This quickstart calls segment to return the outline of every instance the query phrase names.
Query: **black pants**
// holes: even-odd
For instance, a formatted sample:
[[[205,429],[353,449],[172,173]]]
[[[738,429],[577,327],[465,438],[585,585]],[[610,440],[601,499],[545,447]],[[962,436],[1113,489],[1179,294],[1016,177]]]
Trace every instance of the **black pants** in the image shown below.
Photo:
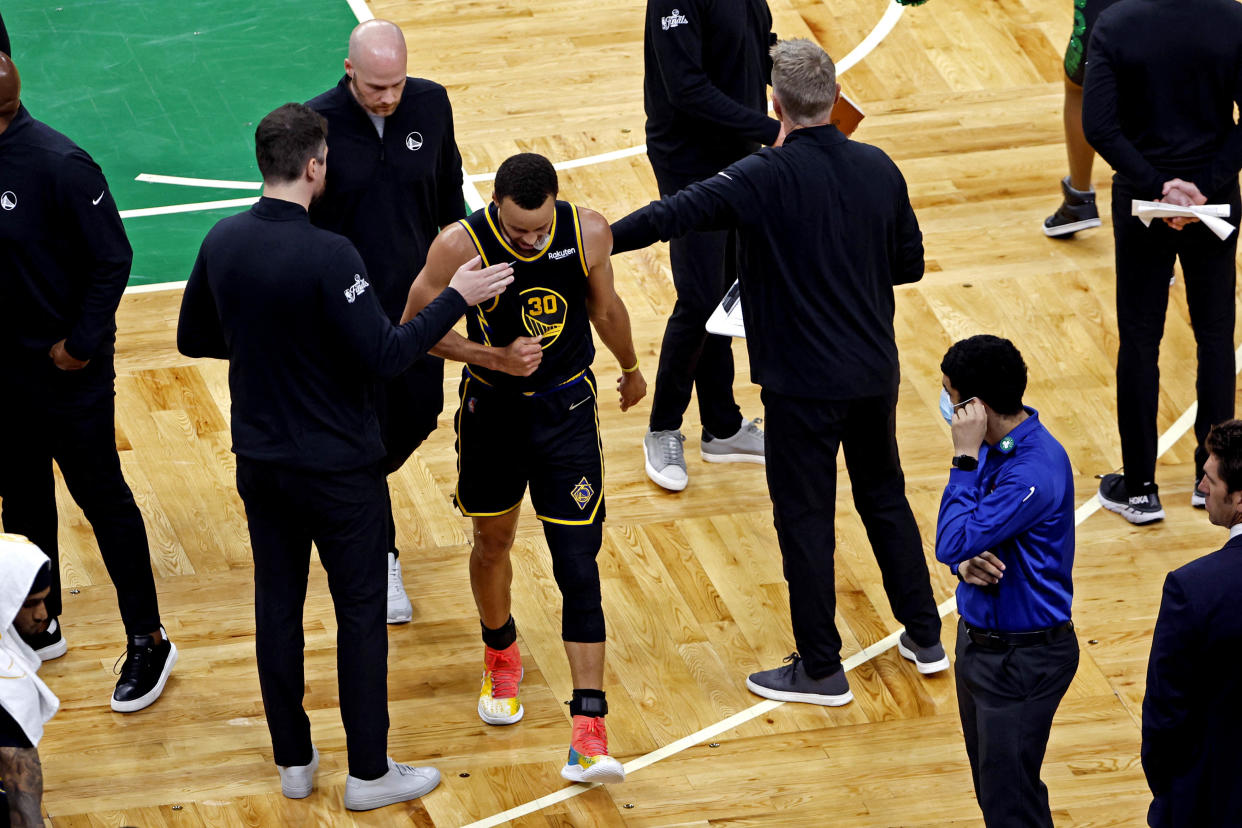
[[[1222,242],[1201,223],[1194,223],[1177,232],[1159,220],[1146,227],[1129,213],[1133,195],[1122,181],[1115,178],[1112,199],[1116,267],[1119,344],[1117,367],[1118,421],[1127,491],[1134,496],[1156,490],[1154,480],[1158,438],[1157,409],[1159,390],[1158,358],[1168,302],[1169,282],[1175,259],[1181,259],[1190,318],[1197,345],[1197,413],[1194,427],[1197,443],[1195,455],[1196,479],[1201,476],[1207,455],[1203,442],[1211,426],[1233,417],[1236,379],[1234,345],[1237,232]],[[1239,192],[1236,182],[1231,190],[1208,201],[1231,203],[1233,217],[1239,214]]]
[[[98,354],[83,370],[70,372],[58,370],[45,354],[6,352],[0,359],[0,387],[8,390],[0,412],[0,432],[7,439],[0,465],[0,493],[4,531],[28,536],[51,560],[52,583],[46,606],[50,618],[62,614],[62,604],[53,460],[59,465],[67,487],[92,527],[107,571],[117,592],[119,608],[127,635],[148,635],[161,626],[144,521],[122,473],[115,437],[113,356]]]
[[[955,667],[959,711],[976,795],[988,828],[1009,828],[1013,826],[1053,827],[1046,787],[1039,777],[1055,711],[1074,677],[1079,661],[1079,644],[1072,633],[1048,645],[993,650],[979,646],[968,639],[963,622],[959,621]]]
[[[435,429],[444,404],[443,383],[444,359],[425,354],[411,368],[392,380],[379,386],[376,406],[382,437],[387,453],[384,462],[384,474],[395,473]],[[386,492],[388,515],[387,519],[388,535],[387,548],[395,555],[400,555],[395,542],[396,532],[390,493]]]
[[[657,431],[680,429],[693,389],[697,389],[701,423],[715,437],[731,437],[742,426],[742,416],[733,394],[734,364],[730,337],[706,333],[705,324],[736,277],[735,234],[731,231],[693,232],[670,242],[670,261],[677,298],[662,341],[652,403],[650,430]],[[668,171],[652,163],[661,196],[673,194],[701,178]]]
[[[840,668],[841,638],[835,626],[834,521],[838,446],[843,446],[855,504],[878,563],[891,610],[918,645],[939,642],[940,624],[918,528],[906,497],[895,435],[896,395],[840,401],[790,397],[763,390],[767,431],[767,478],[790,597],[794,638],[808,675],[821,679]]]
[[[387,772],[387,681],[385,485],[381,468],[329,473],[293,470],[238,456],[237,485],[246,509],[254,559],[257,663],[264,706],[277,765],[305,765],[312,757],[310,724],[302,705],[305,687],[303,617],[312,541],[327,574],[337,622],[337,672],[341,714],[347,739],[349,774],[362,779],[375,779]]]

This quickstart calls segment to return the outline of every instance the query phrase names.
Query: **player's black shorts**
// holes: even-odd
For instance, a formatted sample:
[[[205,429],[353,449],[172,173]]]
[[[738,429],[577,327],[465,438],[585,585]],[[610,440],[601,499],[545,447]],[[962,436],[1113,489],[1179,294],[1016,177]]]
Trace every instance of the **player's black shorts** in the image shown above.
[[[543,521],[582,526],[603,520],[605,513],[603,494],[603,459],[599,431],[595,379],[588,369],[579,379],[552,391],[530,396],[489,386],[465,369],[460,387],[460,407],[455,419],[459,480],[453,501],[464,515],[475,517],[504,515],[520,504],[528,482],[536,515]]]
[[[1064,58],[1064,67],[1066,75],[1072,82],[1079,86],[1083,86],[1088,45],[1093,27],[1100,13],[1118,0],[1073,0],[1073,27]]]

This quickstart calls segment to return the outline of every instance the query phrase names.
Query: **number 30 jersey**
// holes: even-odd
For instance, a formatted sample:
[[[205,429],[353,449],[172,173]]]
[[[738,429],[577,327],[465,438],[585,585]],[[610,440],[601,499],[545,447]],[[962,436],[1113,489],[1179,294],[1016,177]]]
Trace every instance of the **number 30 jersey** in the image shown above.
[[[556,200],[554,218],[547,246],[531,256],[522,255],[502,237],[495,202],[459,221],[472,239],[486,266],[511,261],[515,279],[500,296],[467,312],[468,339],[494,347],[505,347],[519,337],[542,337],[542,362],[530,377],[520,377],[470,364],[465,369],[479,381],[497,388],[531,394],[544,393],[580,380],[592,362],[595,350],[586,306],[588,265],[584,254],[578,210],[574,204]]]

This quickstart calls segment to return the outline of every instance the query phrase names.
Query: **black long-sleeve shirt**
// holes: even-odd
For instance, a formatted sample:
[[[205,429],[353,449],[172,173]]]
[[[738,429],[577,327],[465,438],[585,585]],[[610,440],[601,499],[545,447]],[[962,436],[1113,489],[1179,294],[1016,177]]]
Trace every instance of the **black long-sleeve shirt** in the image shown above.
[[[85,360],[113,351],[115,340],[115,313],[128,281],[133,254],[118,212],[99,166],[69,138],[37,120],[22,106],[0,138],[0,257],[0,346],[44,353],[63,338],[70,356]]]
[[[377,461],[385,455],[373,402],[374,382],[398,375],[443,337],[467,308],[462,295],[449,287],[410,322],[395,328],[383,313],[360,256],[346,238],[310,225],[306,210],[296,203],[264,197],[251,210],[219,221],[206,236],[185,289],[178,328],[178,348],[185,356],[229,359],[233,449],[238,455],[297,468],[327,471],[361,468]]]
[[[1103,11],[1096,22],[1089,47],[1083,106],[1083,129],[1089,142],[1140,198],[1160,199],[1163,182],[1178,177],[1194,183],[1209,200],[1236,184],[1242,164],[1242,127],[1233,120],[1234,104],[1242,105],[1242,5],[1234,0],[1125,0]]]
[[[738,267],[752,377],[762,387],[786,395],[826,399],[849,399],[896,393],[900,375],[894,332],[894,285],[918,281],[924,272],[922,237],[901,172],[881,149],[847,139],[833,125],[796,129],[781,148],[765,148],[709,178],[635,212],[613,225],[614,253],[631,250],[697,230],[738,228]]]
[[[306,104],[328,119],[328,174],[326,192],[310,207],[311,223],[348,237],[361,255],[385,313],[395,323],[403,314],[410,285],[425,263],[427,251],[439,228],[465,217],[462,164],[455,138],[451,106],[445,88],[426,79],[407,78],[399,105],[385,120],[382,139],[373,122],[349,90],[347,75],[334,87]]]
[[[708,176],[754,151],[761,144],[772,144],[779,134],[779,122],[767,116],[767,89],[771,74],[772,17],[765,0],[648,0],[644,39],[644,92],[648,154],[654,163],[686,175]]]

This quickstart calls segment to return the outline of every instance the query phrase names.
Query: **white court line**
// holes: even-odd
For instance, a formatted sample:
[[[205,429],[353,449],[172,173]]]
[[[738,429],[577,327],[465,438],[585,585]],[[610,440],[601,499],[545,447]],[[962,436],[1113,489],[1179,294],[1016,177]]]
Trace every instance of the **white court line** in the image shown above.
[[[258,197],[247,197],[244,198],[155,207],[120,211],[120,217],[123,219],[173,214],[248,206],[258,201]]]
[[[627,775],[684,751],[782,706],[785,702],[765,700],[729,717],[624,764]],[[494,815],[469,824],[464,828],[491,828],[577,796],[600,785],[596,783],[590,785],[576,784]],[[1189,406],[1186,410],[1159,438],[1157,456],[1162,456],[1192,428],[1197,410],[1197,401]],[[843,660],[843,669],[848,672],[894,647],[905,628],[901,628]],[[1094,492],[1075,512],[1076,527],[1101,508]],[[942,619],[957,608],[955,597],[951,597],[937,606]],[[1235,352],[1235,370],[1242,373],[1242,346]]]
[[[209,179],[142,173],[135,177],[136,181],[184,186],[226,189],[260,190],[262,186],[261,182]]]

